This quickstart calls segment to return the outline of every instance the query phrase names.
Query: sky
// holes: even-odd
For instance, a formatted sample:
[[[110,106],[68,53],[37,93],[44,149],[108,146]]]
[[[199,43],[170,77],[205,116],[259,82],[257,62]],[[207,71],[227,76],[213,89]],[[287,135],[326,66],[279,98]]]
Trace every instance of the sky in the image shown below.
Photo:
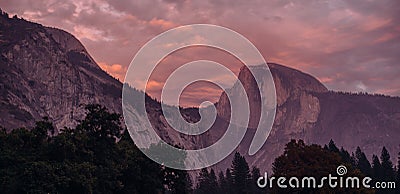
[[[350,1],[334,0],[316,0],[294,1],[289,0],[249,1],[227,0],[204,0],[200,1],[190,0],[76,0],[67,1],[55,0],[13,0],[11,1],[0,1],[0,7],[11,15],[16,14],[20,17],[49,26],[66,30],[76,36],[83,44],[101,68],[122,81],[129,65],[134,56],[145,43],[164,31],[183,25],[200,23],[220,25],[232,29],[249,39],[260,51],[266,60],[301,70],[314,76],[330,90],[377,93],[400,97],[400,0],[354,0]],[[163,83],[176,66],[195,59],[214,59],[231,68],[237,74],[240,64],[225,53],[208,48],[192,48],[185,51],[178,51],[162,62],[152,78],[148,92],[158,97]],[[196,106],[203,100],[217,101],[220,91],[214,84],[195,84],[184,90],[182,97],[186,106]]]

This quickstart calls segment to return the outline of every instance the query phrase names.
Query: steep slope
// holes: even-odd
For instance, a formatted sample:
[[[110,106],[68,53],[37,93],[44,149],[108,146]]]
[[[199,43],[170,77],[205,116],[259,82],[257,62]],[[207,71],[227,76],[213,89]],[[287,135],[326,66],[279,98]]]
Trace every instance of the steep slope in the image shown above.
[[[1,70],[0,75],[0,112],[1,116],[0,121],[1,125],[9,129],[26,126],[31,126],[35,120],[39,120],[43,117],[49,117],[58,128],[74,125],[76,120],[82,118],[83,110],[81,104],[96,103],[103,104],[113,111],[121,112],[119,102],[122,84],[100,69],[79,41],[70,34],[61,30],[47,27],[16,18],[10,18],[3,14],[0,18],[0,66]]]

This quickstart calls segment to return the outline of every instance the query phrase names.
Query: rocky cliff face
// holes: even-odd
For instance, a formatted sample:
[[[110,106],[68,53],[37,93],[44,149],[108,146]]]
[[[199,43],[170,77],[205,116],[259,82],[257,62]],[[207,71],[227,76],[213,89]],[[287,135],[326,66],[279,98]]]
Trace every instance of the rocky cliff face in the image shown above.
[[[320,109],[318,99],[310,93],[321,93],[328,92],[327,88],[324,86],[317,80],[311,76],[296,70],[285,67],[277,64],[269,63],[268,65],[272,74],[276,92],[277,109],[275,121],[275,125],[281,125],[284,121],[283,115],[287,115],[289,113],[287,105],[295,102],[299,102],[299,107],[295,110],[291,110],[296,118],[287,128],[297,128],[303,126],[307,123],[316,123]],[[259,119],[260,109],[260,97],[259,92],[268,93],[267,88],[261,88],[261,92],[257,87],[257,84],[249,69],[245,68],[242,68],[237,78],[242,82],[248,96],[251,111],[250,124],[250,128],[255,128]],[[229,120],[230,114],[230,104],[226,93],[223,93],[220,98],[217,107],[218,115],[226,120]],[[235,96],[238,91],[235,87],[227,91]],[[267,82],[267,76],[264,76],[264,82]],[[254,68],[256,73],[257,65]]]
[[[96,103],[102,104],[114,111],[120,112],[120,104],[115,102],[119,102],[122,85],[99,68],[79,41],[70,34],[62,30],[46,27],[20,19],[3,16],[0,19],[0,39],[1,43],[0,50],[0,90],[2,94],[0,97],[1,125],[9,129],[17,127],[31,126],[35,120],[39,120],[43,117],[47,117],[54,122],[57,128],[74,125],[77,119],[81,119],[84,114],[81,104]]]
[[[79,41],[70,34],[62,30],[46,27],[20,19],[7,17],[3,15],[0,19],[0,125],[9,129],[31,125],[43,117],[48,117],[59,128],[75,125],[77,120],[82,119],[84,115],[82,104],[98,103],[103,105],[112,111],[121,113],[121,94],[122,84],[100,69]],[[400,99],[391,97],[366,95],[358,95],[330,92],[317,80],[311,76],[296,70],[276,64],[268,64],[274,80],[277,94],[277,108],[275,121],[271,133],[262,149],[255,155],[250,157],[246,154],[255,131],[251,125],[244,139],[237,150],[246,156],[250,164],[259,166],[263,170],[269,170],[275,157],[281,154],[286,143],[291,139],[302,139],[310,143],[325,144],[332,139],[352,152],[359,145],[369,156],[373,153],[379,153],[382,146],[386,146],[393,156],[397,154],[400,134]],[[148,108],[147,113],[158,133],[163,139],[172,144],[179,144],[188,149],[196,149],[209,146],[222,136],[228,123],[230,113],[229,102],[224,92],[217,104],[218,119],[209,131],[199,136],[183,135],[173,130],[168,124],[162,114],[160,104],[148,97],[146,102]],[[250,122],[254,124],[257,120],[260,97],[256,95],[258,91],[248,69],[242,69],[239,75],[239,79],[243,84],[252,102],[250,106],[252,113]],[[186,119],[193,122],[199,119],[198,111],[194,109],[185,109],[181,111]],[[224,169],[230,166],[232,156],[230,156],[215,167]],[[141,127],[141,116],[137,121],[137,127]],[[132,95],[138,95],[138,91],[132,89]],[[262,88],[260,92],[268,92],[268,88]],[[234,95],[235,87],[229,91]]]
[[[306,133],[313,130],[317,124],[318,119],[321,111],[321,106],[316,94],[328,93],[328,89],[312,76],[293,69],[288,68],[281,65],[271,63],[268,64],[274,81],[276,93],[277,106],[274,124],[269,136],[265,144],[261,150],[252,157],[247,154],[249,146],[253,138],[259,117],[260,112],[259,108],[260,104],[260,98],[258,92],[262,92],[266,93],[271,92],[264,88],[258,89],[255,81],[251,74],[250,70],[243,67],[239,74],[238,79],[242,82],[250,101],[251,118],[248,131],[237,151],[246,156],[250,164],[258,166],[263,170],[270,169],[272,163],[275,158],[282,153],[285,144],[291,139],[302,139],[306,138]],[[225,120],[229,121],[230,110],[227,95],[223,92],[217,105],[218,115]],[[222,162],[221,166],[229,165],[231,159],[229,158]],[[234,96],[232,92],[236,91],[234,88],[229,91]]]
[[[270,170],[273,160],[283,152],[284,146],[290,139],[303,139],[306,143],[327,144],[331,138],[339,145],[350,151],[354,151],[358,145],[366,152],[369,159],[375,154],[380,154],[382,147],[386,145],[392,156],[396,156],[399,148],[400,126],[400,98],[380,95],[356,94],[329,91],[317,80],[311,76],[296,70],[276,64],[268,64],[270,68],[275,84],[277,97],[277,107],[275,121],[269,137],[261,150],[252,157],[247,154],[255,130],[250,127],[244,139],[237,150],[247,157],[250,164],[258,166],[263,170]],[[243,69],[238,76],[243,85],[251,101],[250,105],[255,111],[259,105],[256,86],[249,70]],[[229,120],[229,104],[227,95],[223,92],[218,103],[218,113],[224,120]],[[223,169],[231,160],[232,155],[217,166]],[[262,89],[260,92],[269,92]],[[236,91],[232,88],[229,92]],[[257,117],[257,114],[252,116]]]

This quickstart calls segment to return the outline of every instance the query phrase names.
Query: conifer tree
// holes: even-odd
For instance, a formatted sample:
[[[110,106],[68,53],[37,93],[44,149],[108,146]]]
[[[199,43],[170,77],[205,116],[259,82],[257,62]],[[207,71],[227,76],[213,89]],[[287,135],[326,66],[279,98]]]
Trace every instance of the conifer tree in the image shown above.
[[[198,183],[196,187],[195,193],[201,194],[212,193],[216,193],[218,192],[217,187],[217,183],[215,174],[213,170],[210,172],[206,169],[208,168],[202,168],[200,172],[198,178]]]
[[[221,171],[220,170],[218,177],[218,181],[219,193],[227,193],[228,189],[228,187],[226,179],[223,172]]]
[[[251,177],[250,170],[248,164],[243,156],[242,156],[237,152],[236,152],[233,159],[231,168],[232,168],[233,187],[237,193],[250,193],[249,188],[251,188]]]
[[[340,152],[341,153],[339,153],[341,157],[343,162],[347,164],[349,164],[355,166],[355,162],[353,157],[349,154],[349,152],[342,147],[341,146]]]
[[[209,175],[209,179],[210,189],[209,187],[210,192],[208,193],[218,193],[218,183],[216,175],[213,169],[211,169]]]
[[[232,175],[231,170],[232,169],[228,168],[226,170],[226,179],[227,189],[227,193],[233,193],[233,179]]]
[[[331,139],[328,145],[328,149],[331,151],[338,153],[339,153],[339,149],[338,148],[332,139]]]
[[[382,169],[381,164],[378,157],[375,155],[373,155],[372,160],[372,173],[375,180],[382,180],[382,176],[381,171],[382,173],[381,167]]]
[[[383,180],[388,181],[393,181],[395,177],[394,175],[395,175],[394,171],[393,164],[390,159],[390,155],[386,148],[384,146],[382,149],[380,160],[381,158],[381,171],[383,179]]]
[[[251,181],[252,191],[250,192],[255,194],[259,193],[263,193],[262,187],[261,189],[257,184],[257,180],[260,179],[258,178],[265,175],[261,175],[260,170],[259,168],[255,167],[253,167],[251,173],[252,178]]]
[[[362,152],[360,147],[358,146],[356,150],[355,156],[356,158],[356,166],[364,175],[369,176],[371,175],[371,165],[368,160],[364,152]]]

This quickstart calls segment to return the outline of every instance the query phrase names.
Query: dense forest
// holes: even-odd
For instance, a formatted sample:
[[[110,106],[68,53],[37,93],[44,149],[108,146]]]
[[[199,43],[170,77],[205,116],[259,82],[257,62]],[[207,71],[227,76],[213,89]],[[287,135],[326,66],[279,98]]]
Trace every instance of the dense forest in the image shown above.
[[[367,176],[372,178],[370,185],[374,185],[376,181],[383,182],[396,182],[396,186],[400,184],[400,169],[399,171],[400,161],[396,168],[392,161],[388,152],[384,146],[380,157],[373,155],[372,165],[362,151],[358,146],[355,152],[351,154],[343,148],[338,148],[332,140],[328,144],[323,147],[316,145],[307,145],[301,140],[296,141],[292,139],[286,146],[284,153],[273,162],[272,176],[281,177],[311,177],[320,178],[332,174],[336,175],[336,170],[339,165],[343,165],[347,167],[347,176],[363,178]],[[202,169],[198,178],[199,182],[195,188],[195,193],[298,193],[400,193],[400,188],[395,188],[376,189],[370,188],[338,188],[332,189],[326,184],[321,188],[291,188],[279,189],[275,182],[272,188],[259,188],[256,183],[258,178],[265,175],[255,166],[250,169],[244,157],[236,153],[232,162],[232,166],[224,172],[219,172],[217,177],[213,169],[210,170]]]
[[[258,178],[265,175],[256,167],[250,167],[242,155],[235,153],[231,166],[223,172],[217,172],[212,168],[200,170],[194,185],[188,172],[167,168],[150,160],[137,148],[127,132],[121,126],[121,115],[114,113],[110,113],[106,108],[99,105],[86,105],[87,115],[74,129],[65,128],[58,133],[46,117],[31,129],[15,129],[10,132],[3,128],[0,131],[0,192],[5,193],[194,193],[198,194],[207,193],[349,193],[400,193],[399,189],[332,189],[325,187],[317,189],[312,188],[280,189],[276,187],[270,188],[259,188],[256,183]],[[318,177],[325,176],[329,173],[335,173],[338,166],[343,165],[347,166],[349,176],[366,177],[372,177],[374,181],[396,181],[396,186],[400,185],[400,164],[394,165],[387,150],[383,147],[380,157],[374,155],[371,163],[359,147],[352,153],[337,147],[333,141],[323,147],[316,145],[307,145],[301,140],[292,140],[287,144],[283,154],[277,158],[273,164],[272,176],[295,177],[311,176]]]
[[[126,131],[121,135],[122,130],[120,121],[121,116],[117,114],[108,112],[106,108],[98,105],[86,105],[87,114],[84,120],[80,121],[75,129],[65,128],[57,136],[51,123],[46,119],[37,123],[33,129],[15,129],[8,133],[2,128],[0,136],[0,147],[1,151],[0,160],[0,190],[5,193],[168,193],[183,193],[191,191],[191,183],[187,172],[164,168],[146,157],[134,144]]]

